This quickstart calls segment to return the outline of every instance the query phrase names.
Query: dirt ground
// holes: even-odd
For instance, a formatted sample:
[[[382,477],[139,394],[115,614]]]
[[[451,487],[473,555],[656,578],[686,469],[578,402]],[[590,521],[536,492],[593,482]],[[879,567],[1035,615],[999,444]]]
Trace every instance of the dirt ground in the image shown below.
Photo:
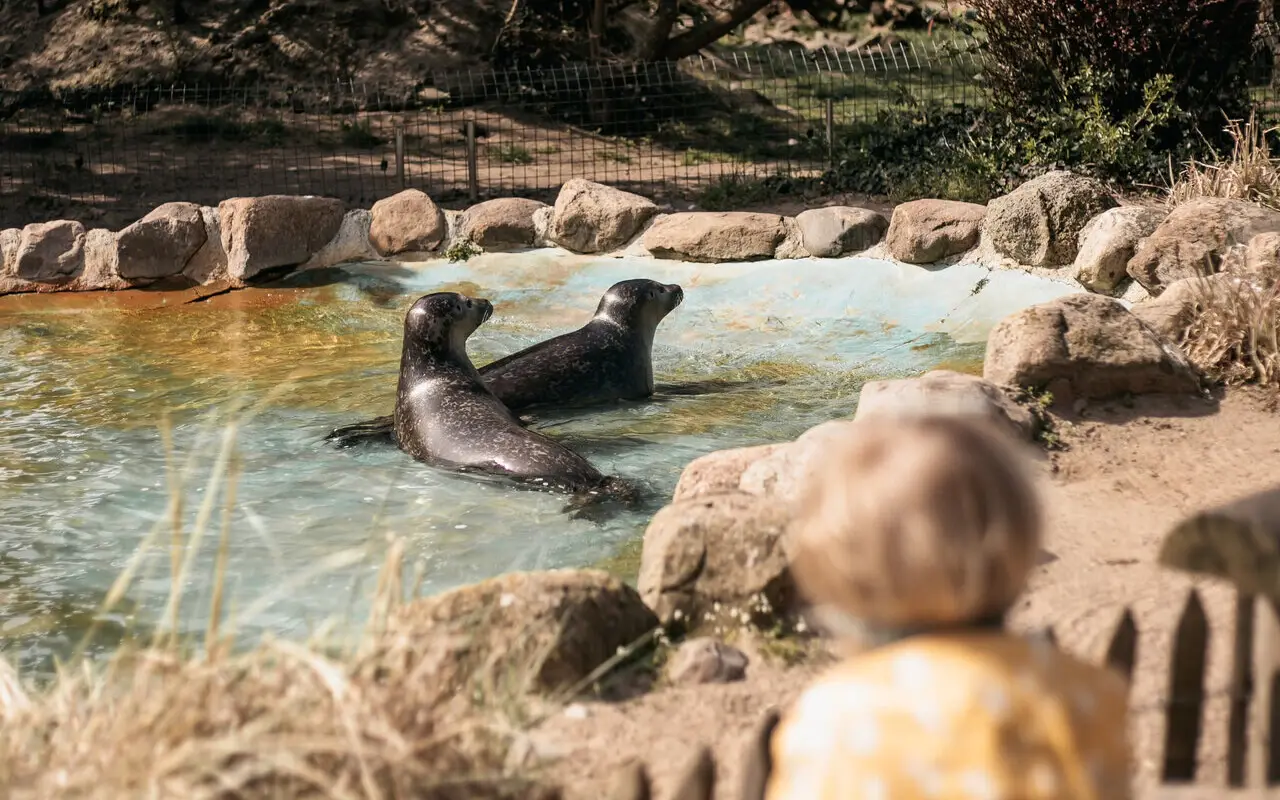
[[[1225,792],[1226,691],[1232,630],[1232,594],[1221,585],[1158,568],[1156,558],[1164,532],[1185,514],[1272,486],[1280,463],[1280,427],[1265,395],[1237,390],[1218,403],[1194,400],[1142,399],[1130,408],[1121,403],[1097,405],[1060,419],[1057,427],[1068,450],[1045,455],[1043,477],[1048,520],[1047,549],[1054,557],[1038,569],[1031,588],[1011,618],[1015,629],[1034,630],[1053,625],[1061,647],[1093,662],[1100,661],[1113,628],[1127,605],[1134,613],[1139,631],[1136,673],[1132,693],[1131,733],[1136,753],[1136,788],[1140,797],[1221,797]],[[821,667],[818,663],[789,668],[753,652],[746,680],[735,684],[667,689],[620,704],[590,703],[547,721],[533,736],[541,753],[558,756],[555,772],[572,785],[570,799],[599,797],[620,766],[636,757],[652,764],[657,798],[666,797],[699,744],[711,744],[722,772],[717,797],[736,797],[739,756],[752,725],[768,707],[786,705]],[[1189,587],[1200,586],[1211,625],[1207,707],[1196,790],[1156,788],[1164,724],[1159,704],[1166,690],[1172,633]]]

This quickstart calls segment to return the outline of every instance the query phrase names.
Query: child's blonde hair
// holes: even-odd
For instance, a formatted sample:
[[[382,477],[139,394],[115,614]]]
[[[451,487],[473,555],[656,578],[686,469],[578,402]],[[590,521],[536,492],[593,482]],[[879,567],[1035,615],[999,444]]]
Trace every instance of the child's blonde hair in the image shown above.
[[[871,417],[849,424],[846,433],[832,441],[824,464],[805,488],[791,531],[792,568],[802,595],[824,610],[868,625],[898,627],[961,624],[1003,616],[1022,591],[1040,550],[1041,514],[1037,495],[1028,473],[1031,466],[1007,434],[987,422],[970,416]]]

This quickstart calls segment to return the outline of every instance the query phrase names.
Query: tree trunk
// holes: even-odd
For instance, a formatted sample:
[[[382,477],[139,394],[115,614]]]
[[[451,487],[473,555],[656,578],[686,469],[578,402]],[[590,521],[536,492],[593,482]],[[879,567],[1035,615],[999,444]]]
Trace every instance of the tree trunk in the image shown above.
[[[173,0],[172,7],[172,17],[173,23],[179,25],[183,24],[187,21],[188,17],[183,0]]]
[[[594,62],[601,61],[603,50],[603,40],[605,25],[605,8],[606,0],[595,0],[589,26],[589,47],[590,59]]]
[[[736,4],[728,10],[714,14],[705,22],[666,41],[661,51],[661,58],[676,60],[691,55],[715,42],[749,19],[771,2],[771,0],[737,0]]]
[[[678,15],[678,0],[658,0],[653,25],[646,40],[641,47],[640,55],[643,60],[649,61],[659,59],[666,44]]]

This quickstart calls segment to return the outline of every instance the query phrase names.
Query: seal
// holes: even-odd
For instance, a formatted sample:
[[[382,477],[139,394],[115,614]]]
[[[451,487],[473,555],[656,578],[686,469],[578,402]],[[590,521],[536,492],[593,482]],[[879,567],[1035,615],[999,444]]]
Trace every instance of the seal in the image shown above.
[[[624,497],[632,493],[628,485],[616,478],[604,476],[582,456],[562,444],[522,426],[517,417],[485,386],[465,350],[468,337],[493,314],[491,302],[448,291],[421,296],[410,308],[405,317],[401,363],[393,423],[396,442],[401,449],[422,463],[461,472],[480,472],[508,477],[526,484],[583,495],[609,495]]]
[[[664,284],[648,279],[630,279],[613,284],[603,295],[591,320],[577,330],[555,336],[493,362],[478,370],[485,385],[513,412],[540,407],[578,407],[628,400],[642,400],[653,395],[655,388],[652,363],[652,347],[659,323],[684,300],[683,288],[675,284]],[[343,447],[367,441],[392,439],[392,417],[385,416],[335,429],[325,438]]]

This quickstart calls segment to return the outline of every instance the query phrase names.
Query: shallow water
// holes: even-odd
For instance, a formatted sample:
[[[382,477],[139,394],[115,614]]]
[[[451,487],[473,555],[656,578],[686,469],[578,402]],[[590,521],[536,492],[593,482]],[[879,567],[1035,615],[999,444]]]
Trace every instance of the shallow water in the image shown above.
[[[361,619],[389,534],[406,537],[408,557],[429,593],[510,570],[603,564],[624,573],[634,571],[637,538],[690,459],[716,449],[790,439],[820,421],[852,415],[861,383],[877,377],[910,375],[938,366],[977,371],[990,325],[1018,308],[1071,292],[1073,288],[1024,274],[961,265],[938,271],[863,259],[706,265],[535,254],[481,256],[467,264],[359,265],[293,280],[292,289],[256,290],[185,306],[158,293],[0,299],[0,641],[27,669],[43,669],[80,639],[107,590],[145,544],[135,582],[90,652],[108,650],[127,624],[146,631],[161,623],[172,584],[171,558],[185,556],[198,519],[206,517],[177,618],[184,634],[205,629],[220,529],[229,530],[226,608],[250,640],[265,632],[299,636],[329,618]],[[332,427],[392,410],[403,310],[425,292],[449,288],[492,299],[496,314],[470,340],[477,365],[586,322],[605,288],[617,280],[641,276],[683,285],[687,299],[660,327],[653,354],[657,381],[772,378],[768,386],[537,418],[537,429],[568,442],[604,471],[640,482],[649,492],[646,507],[599,524],[565,518],[564,498],[434,471],[389,448],[334,449],[321,440]],[[235,496],[228,504],[226,484],[209,487],[226,422],[242,415],[230,462]],[[182,537],[175,548],[166,508],[171,497],[181,497]],[[171,424],[172,452],[167,452],[161,419]]]

